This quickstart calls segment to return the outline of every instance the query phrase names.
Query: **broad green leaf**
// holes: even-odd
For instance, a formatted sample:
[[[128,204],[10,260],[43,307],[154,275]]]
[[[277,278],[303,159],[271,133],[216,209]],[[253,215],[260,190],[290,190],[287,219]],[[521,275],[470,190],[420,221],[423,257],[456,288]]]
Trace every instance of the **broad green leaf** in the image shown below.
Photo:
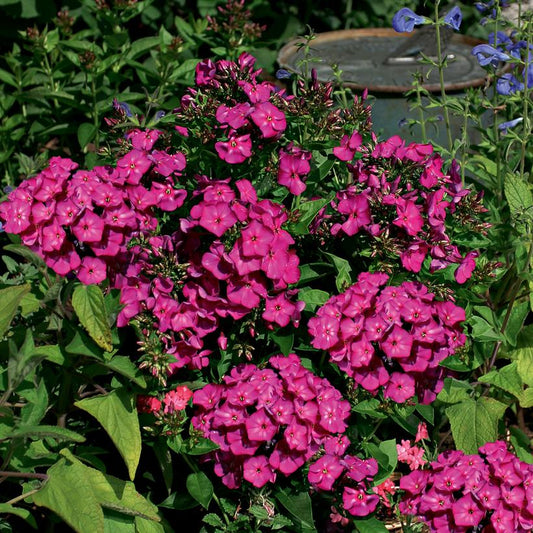
[[[43,418],[48,408],[48,395],[44,380],[40,379],[38,385],[32,384],[34,386],[30,389],[23,391],[17,390],[20,396],[26,398],[27,402],[25,406],[21,410],[21,423],[24,425],[30,426],[39,424]]]
[[[126,516],[117,512],[106,510],[104,512],[104,529],[103,533],[136,533],[134,518],[129,516]]]
[[[519,400],[520,406],[524,408],[528,408],[533,407],[533,387],[529,387],[522,391],[522,392],[519,396]]]
[[[42,269],[46,269],[46,264],[42,258],[28,248],[22,245],[14,244],[9,244],[4,246],[4,250],[17,254],[26,259],[37,267]]]
[[[103,359],[102,348],[99,346],[89,337],[79,329],[75,331],[74,336],[69,344],[64,348],[67,353],[78,355],[83,355],[101,360]]]
[[[307,492],[293,493],[288,492],[286,489],[280,489],[275,493],[275,497],[286,510],[295,518],[303,533],[317,532],[314,522],[311,498]]]
[[[106,431],[122,456],[128,469],[130,479],[134,479],[141,452],[141,436],[137,410],[132,395],[123,389],[117,389],[109,394],[85,399],[75,402],[76,406],[92,415],[102,426]]]
[[[30,292],[31,287],[28,283],[23,285],[11,286],[0,290],[0,302],[2,302],[0,309],[0,338],[3,337],[8,330],[11,323],[16,314],[22,299],[26,294]]]
[[[133,42],[130,47],[126,55],[127,59],[136,59],[143,54],[149,51],[149,50],[158,46],[160,40],[158,36],[152,36],[148,37],[141,38]]]
[[[324,252],[324,253],[331,261],[337,270],[336,283],[337,291],[342,292],[346,290],[347,286],[351,285],[352,281],[350,274],[351,270],[351,267],[349,263],[346,259],[339,257],[330,253]]]
[[[433,405],[417,405],[416,407],[416,411],[426,420],[431,424],[433,425],[434,423],[434,413],[435,409],[434,409]]]
[[[224,528],[224,523],[221,518],[217,515],[213,513],[207,513],[202,519],[203,522],[214,527]],[[253,509],[258,506],[253,506],[250,510],[253,514]]]
[[[147,388],[146,379],[142,373],[129,357],[123,356],[115,356],[108,361],[101,362],[102,365],[128,378],[142,388]]]
[[[504,192],[512,216],[515,217],[519,216],[533,207],[533,196],[528,182],[513,174],[508,173],[505,177],[504,184]]]
[[[280,335],[273,332],[269,332],[269,336],[278,346],[282,354],[286,356],[291,352],[293,347],[294,341],[294,334],[284,335]]]
[[[156,532],[162,532],[161,528],[149,529],[144,522],[149,521],[160,522],[157,507],[137,492],[133,483],[128,481],[124,481],[112,476],[104,474],[98,470],[86,466],[80,461],[67,449],[63,449],[60,453],[64,456],[52,467],[48,471],[49,478],[42,489],[32,497],[37,505],[47,507],[55,512],[76,531],[83,533],[90,531],[104,531],[104,508],[109,515],[119,513],[131,517],[135,517],[135,524],[137,528],[137,518],[142,519],[139,523],[139,529],[133,531]],[[127,523],[128,519],[119,522]]]
[[[88,285],[78,284],[74,290],[72,298],[72,303],[75,311],[81,323],[96,343],[101,347],[107,351],[112,351],[112,341],[111,330],[107,320],[104,298],[101,289],[95,285]]]
[[[80,147],[84,150],[88,144],[92,141],[96,134],[98,129],[95,124],[89,123],[83,123],[78,127],[77,134],[78,140]]]
[[[38,439],[46,437],[54,438],[59,441],[70,441],[82,443],[86,440],[83,436],[73,431],[58,426],[44,425],[35,425],[31,426],[27,425],[22,425],[8,435],[9,438],[36,438]]]
[[[531,452],[531,448],[530,441],[529,437],[518,428],[517,427],[509,426],[511,444],[512,444],[515,452],[519,459],[529,464],[533,464],[533,456]]]
[[[208,477],[202,472],[191,473],[187,478],[186,483],[187,489],[190,495],[207,510],[214,492],[212,484]]]
[[[219,449],[219,445],[218,445],[209,439],[203,438],[199,438],[195,443],[191,445],[190,441],[186,441],[187,445],[183,451],[185,453],[189,455],[203,455],[212,451]]]
[[[388,415],[383,412],[380,408],[381,402],[375,398],[370,399],[362,401],[357,403],[352,409],[354,411],[375,418],[387,418]]]
[[[309,311],[315,311],[316,308],[321,306],[329,300],[330,296],[327,292],[317,289],[313,289],[305,287],[299,290],[298,295],[299,300],[304,301],[306,305],[305,309]]]
[[[472,327],[472,337],[477,341],[486,342],[490,342],[500,340],[504,341],[505,337],[483,318],[479,316],[472,316],[469,321]]]
[[[453,404],[470,399],[470,394],[473,389],[469,384],[452,378],[445,378],[443,387],[437,396],[438,400],[444,403]]]
[[[298,221],[290,227],[291,234],[297,234],[299,235],[307,233],[309,225],[313,220],[317,214],[330,200],[327,198],[323,198],[316,200],[311,200],[300,204],[297,211],[299,216]]]
[[[518,397],[522,394],[523,384],[517,369],[518,365],[516,361],[514,361],[498,370],[494,370],[480,377],[479,381],[483,383],[488,383],[496,386]]]
[[[362,519],[358,519],[353,521],[356,527],[356,531],[363,533],[389,533],[389,529],[384,526],[386,525],[375,517],[370,518]]]
[[[529,302],[528,301],[517,304],[514,305],[505,330],[505,336],[509,344],[514,347],[516,347],[518,335],[530,310]]]
[[[33,529],[37,529],[37,525],[35,519],[29,510],[20,507],[16,507],[10,504],[6,503],[0,503],[0,514],[12,514],[21,518],[27,522]]]
[[[153,520],[149,520],[138,516],[135,519],[135,533],[165,533],[165,529],[163,525],[159,522]]]
[[[79,533],[86,533],[90,531],[104,531],[104,517],[102,509],[97,500],[90,482],[86,477],[88,468],[78,461],[72,461],[62,458],[47,471],[49,478],[41,490],[32,496],[34,503],[39,506],[48,508],[57,514],[73,529]]]
[[[449,418],[453,437],[457,448],[462,450],[468,454],[474,454],[478,452],[478,448],[488,442],[496,441],[498,437],[498,423],[503,415],[507,406],[491,398],[482,397],[477,400],[471,399],[467,399],[460,402],[447,408],[446,413]]]
[[[525,384],[533,387],[533,347],[529,346],[531,347],[526,347],[514,350],[508,354],[513,359],[517,361],[517,370],[519,375]]]

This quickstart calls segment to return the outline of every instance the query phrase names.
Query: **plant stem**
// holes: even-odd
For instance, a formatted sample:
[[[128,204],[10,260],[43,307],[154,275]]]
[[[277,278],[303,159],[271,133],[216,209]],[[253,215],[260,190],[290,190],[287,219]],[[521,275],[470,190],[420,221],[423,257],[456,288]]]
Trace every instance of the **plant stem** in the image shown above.
[[[442,57],[442,48],[440,27],[439,14],[439,8],[440,0],[436,0],[434,9],[435,17],[435,26],[437,45],[437,63],[439,74],[439,79],[441,98],[441,102],[443,110],[448,141],[448,148],[451,155],[452,152],[453,144],[449,113],[447,106],[447,101],[444,80],[444,65],[445,61]]]

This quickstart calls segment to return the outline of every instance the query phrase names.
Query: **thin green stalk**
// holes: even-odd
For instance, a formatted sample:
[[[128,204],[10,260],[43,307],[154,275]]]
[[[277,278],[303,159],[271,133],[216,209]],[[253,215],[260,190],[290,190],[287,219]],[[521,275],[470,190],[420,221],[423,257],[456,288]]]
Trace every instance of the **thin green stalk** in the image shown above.
[[[421,130],[422,140],[425,145],[427,142],[426,121],[425,119],[424,110],[422,104],[422,100],[421,91],[420,80],[417,76],[416,85],[416,98],[417,106],[420,117],[419,121]]]
[[[93,123],[95,127],[95,146],[98,151],[99,147],[99,129],[100,123],[99,116],[97,108],[97,103],[96,94],[97,94],[95,81],[94,77],[91,73],[91,87],[92,103],[93,119]]]
[[[439,79],[441,98],[448,141],[448,148],[451,155],[453,144],[449,111],[446,104],[447,100],[444,81],[444,64],[445,62],[442,56],[442,48],[440,27],[439,14],[439,8],[440,0],[435,1],[435,25],[437,45],[437,62],[439,74]]]
[[[521,146],[520,173],[520,177],[523,181],[525,172],[526,149],[531,133],[531,124],[528,113],[529,113],[529,87],[527,87],[523,92],[522,104],[523,104],[522,114],[524,123],[524,129],[522,137]],[[526,50],[529,50],[531,45],[531,19],[527,21],[527,45]],[[530,62],[529,57],[529,53],[525,53],[525,63],[524,72],[527,72]],[[526,77],[526,86],[527,84],[527,75]]]

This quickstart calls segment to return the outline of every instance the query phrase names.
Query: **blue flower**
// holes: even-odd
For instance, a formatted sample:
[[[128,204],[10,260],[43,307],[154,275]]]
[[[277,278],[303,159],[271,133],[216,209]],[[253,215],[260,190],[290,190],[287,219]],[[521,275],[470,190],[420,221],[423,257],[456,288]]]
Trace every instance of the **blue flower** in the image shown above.
[[[280,80],[285,79],[289,79],[293,76],[292,75],[290,72],[285,69],[279,69],[276,73],[276,78]]]
[[[155,117],[156,120],[160,120],[162,118],[166,115],[166,112],[162,110],[156,112]]]
[[[419,25],[427,23],[425,17],[419,16],[410,9],[408,8],[401,8],[394,16],[392,22],[392,26],[396,32],[412,32],[415,25]]]
[[[506,73],[499,78],[496,83],[496,91],[500,94],[506,96],[513,94],[518,91],[522,91],[524,88],[524,84],[520,82],[515,76],[510,73]]]
[[[450,26],[455,30],[458,31],[460,27],[462,20],[462,13],[459,7],[455,5],[452,10],[445,15],[444,19],[444,23]]]
[[[128,117],[132,117],[133,115],[130,108],[128,104],[124,102],[120,102],[115,98],[113,101],[113,108],[118,111],[122,112]]]
[[[472,54],[476,56],[479,63],[482,66],[492,65],[493,67],[497,67],[500,62],[509,60],[510,56],[500,51],[489,45],[485,44],[475,46],[472,50]]]
[[[523,121],[523,117],[519,117],[519,118],[499,124],[498,129],[505,135],[507,132],[507,130],[514,127]]]

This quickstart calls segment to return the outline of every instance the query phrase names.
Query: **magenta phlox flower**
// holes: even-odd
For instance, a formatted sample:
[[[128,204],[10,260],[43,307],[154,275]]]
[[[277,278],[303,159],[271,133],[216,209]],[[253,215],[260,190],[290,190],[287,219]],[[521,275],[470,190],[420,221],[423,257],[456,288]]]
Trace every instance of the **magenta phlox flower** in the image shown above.
[[[252,83],[240,80],[238,83],[242,88],[247,97],[249,98],[250,102],[254,104],[266,102],[269,100],[273,89],[273,85],[268,82],[256,83]]]
[[[125,179],[126,182],[132,185],[138,185],[145,174],[151,166],[151,161],[143,151],[134,149],[121,157],[117,162],[117,168],[120,178]]]
[[[404,329],[396,325],[395,325],[380,342],[380,348],[385,352],[386,356],[392,359],[397,358],[407,358],[410,354],[413,342],[413,336]]]
[[[420,209],[413,201],[406,200],[396,202],[397,217],[392,223],[404,229],[410,236],[417,236],[423,226],[424,221],[420,213]]]
[[[195,81],[196,85],[201,86],[219,86],[219,82],[215,80],[216,72],[216,66],[214,62],[210,59],[206,59],[199,62],[196,67],[196,72]]]
[[[78,273],[78,279],[85,284],[97,284],[105,280],[107,276],[107,272],[106,263],[99,258],[86,256],[81,260],[81,264]]]
[[[248,124],[247,117],[253,110],[249,103],[242,103],[231,107],[225,105],[221,105],[217,108],[216,115],[217,121],[222,124],[229,125],[232,129],[236,130]]]
[[[268,483],[274,483],[276,479],[276,474],[275,472],[264,455],[258,455],[260,456],[251,457],[245,460],[243,466],[243,478],[259,489]]]
[[[359,232],[360,228],[364,227],[371,223],[371,218],[369,204],[367,197],[364,195],[357,195],[357,196],[341,200],[338,205],[338,212],[348,215],[348,219],[339,227],[332,228],[332,234],[336,234],[341,228],[347,235],[352,236]]]
[[[215,144],[215,148],[220,158],[230,164],[239,164],[243,162],[252,155],[252,143],[250,134],[246,134],[238,137],[234,134],[232,134],[227,141],[220,141]]]
[[[389,381],[384,391],[384,396],[391,399],[397,403],[404,403],[415,395],[415,381],[413,377],[405,373],[393,372],[390,376]]]
[[[287,124],[285,114],[270,102],[259,102],[255,104],[253,109],[250,114],[250,118],[256,125],[260,129],[261,133],[264,138],[278,138],[286,128]]]
[[[290,152],[284,151],[280,151],[279,167],[277,177],[277,182],[281,185],[285,186],[293,195],[298,196],[307,188],[302,178],[306,176],[310,171],[309,161],[311,153],[294,148]]]
[[[223,202],[203,202],[191,210],[191,217],[199,219],[198,224],[218,237],[222,236],[226,231],[237,223],[237,219],[227,203]]]
[[[459,526],[466,526],[475,527],[480,523],[485,514],[484,510],[477,501],[473,499],[471,494],[467,494],[461,498],[452,505],[452,510],[454,518],[455,524]]]
[[[333,153],[336,157],[342,161],[350,161],[354,158],[355,154],[360,147],[362,143],[362,137],[360,133],[355,131],[350,135],[352,136],[345,135],[342,137],[340,146],[333,148]]]
[[[338,456],[326,454],[311,464],[308,474],[308,479],[310,483],[318,489],[328,491],[332,490],[335,481],[340,477],[344,470],[344,468]]]
[[[468,253],[461,261],[459,266],[456,270],[454,274],[455,278],[458,283],[463,284],[470,278],[476,266],[475,258],[479,255],[477,251],[473,251]]]
[[[263,441],[267,442],[272,440],[278,429],[278,427],[270,416],[263,410],[259,410],[246,418],[246,422],[245,422],[248,438],[253,441]]]
[[[379,502],[379,498],[376,494],[369,495],[364,489],[360,488],[355,489],[346,485],[343,490],[343,497],[342,495],[344,509],[353,516],[366,516],[375,510]]]

